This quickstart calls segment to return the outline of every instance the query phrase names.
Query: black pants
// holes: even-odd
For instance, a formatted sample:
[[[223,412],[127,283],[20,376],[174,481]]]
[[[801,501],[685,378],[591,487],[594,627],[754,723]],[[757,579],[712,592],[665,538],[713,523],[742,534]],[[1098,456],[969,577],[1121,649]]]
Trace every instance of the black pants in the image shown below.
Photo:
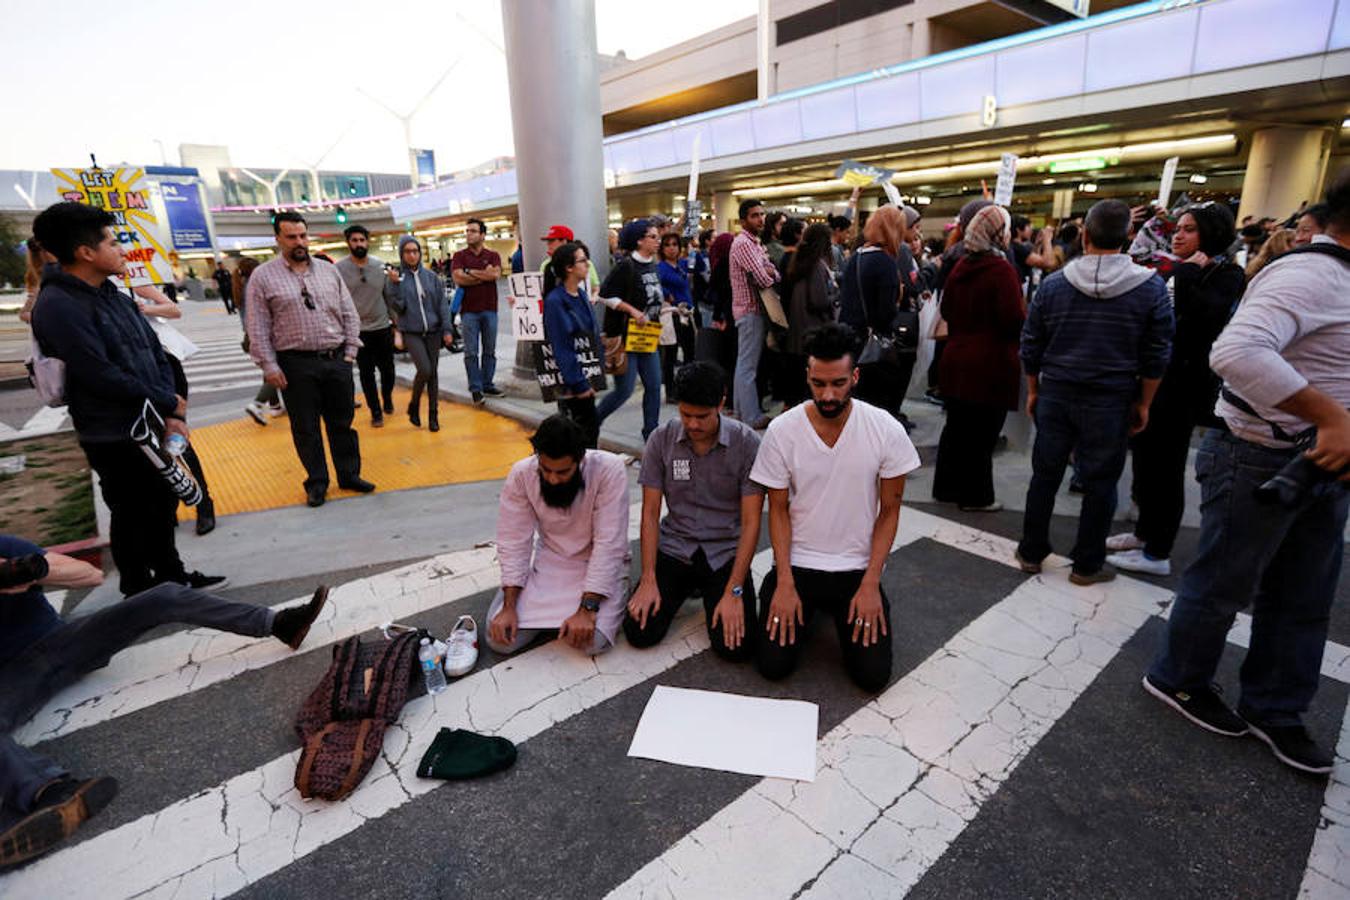
[[[1132,495],[1140,510],[1135,529],[1135,535],[1145,542],[1145,553],[1156,559],[1169,559],[1185,508],[1185,480],[1190,440],[1195,422],[1184,405],[1160,404],[1155,402],[1151,408],[1148,427],[1131,440],[1133,482]]]
[[[420,333],[402,332],[404,344],[416,371],[412,386],[412,396],[409,409],[414,414],[418,411],[424,389],[427,393],[429,421],[436,421],[438,416],[439,389],[438,372],[439,358],[443,341],[443,332]]]
[[[561,398],[557,401],[560,413],[574,421],[586,434],[588,448],[597,449],[600,424],[597,413],[595,397],[593,395],[582,398]]]
[[[877,692],[884,688],[890,679],[892,664],[892,629],[888,598],[882,590],[882,608],[887,633],[869,647],[852,641],[853,624],[848,617],[850,603],[865,574],[863,570],[834,572],[807,569],[793,566],[792,571],[796,591],[801,601],[804,624],[797,627],[795,641],[785,646],[767,638],[766,628],[777,581],[776,569],[769,572],[761,588],[762,603],[759,617],[760,633],[755,663],[763,676],[772,680],[782,679],[792,673],[796,667],[801,648],[818,610],[826,613],[834,619],[845,668],[853,682],[866,691]]]
[[[902,356],[899,363],[876,363],[860,366],[860,380],[855,393],[858,398],[886,410],[896,419],[901,419],[901,405],[911,378],[916,358],[913,352]]]
[[[703,550],[699,548],[689,563],[684,563],[672,556],[658,552],[655,573],[661,601],[658,609],[648,616],[645,627],[641,627],[631,614],[625,614],[623,628],[630,645],[640,648],[653,646],[664,638],[674,617],[689,595],[696,592],[701,593],[706,617],[706,625],[712,649],[721,658],[731,661],[743,661],[750,658],[761,635],[756,631],[755,594],[751,578],[748,573],[743,587],[744,639],[734,651],[726,646],[722,624],[712,626],[713,613],[722,596],[734,565],[734,559],[715,571],[711,569]]]
[[[283,351],[276,355],[288,385],[283,391],[294,444],[301,462],[306,471],[305,487],[328,487],[329,476],[320,424],[321,419],[327,434],[339,485],[359,478],[361,466],[358,435],[352,427],[354,408],[352,390],[351,365],[340,358],[330,359],[298,355]]]
[[[782,383],[780,389],[780,396],[787,409],[812,398],[806,376],[806,368],[807,358],[805,354],[784,353],[780,354],[782,362]]]
[[[111,513],[110,530],[111,554],[120,574],[120,590],[127,595],[138,593],[166,580],[185,578],[185,570],[175,546],[175,527],[178,498],[136,443],[129,440],[107,443],[81,443],[91,467],[99,474],[101,493]]]
[[[376,421],[383,418],[383,410],[392,409],[392,397],[395,381],[392,327],[360,332],[363,345],[357,355],[359,377],[367,407]],[[377,390],[376,371],[379,375],[379,385]]]
[[[939,373],[941,358],[947,342],[947,338],[934,339],[933,356],[926,373],[927,386],[930,391],[934,391],[938,389],[940,377]]]
[[[964,507],[988,506],[995,501],[992,456],[1007,413],[1004,409],[989,405],[969,403],[948,396],[945,400],[946,420],[940,439],[933,488],[933,498],[941,502],[952,502]]]

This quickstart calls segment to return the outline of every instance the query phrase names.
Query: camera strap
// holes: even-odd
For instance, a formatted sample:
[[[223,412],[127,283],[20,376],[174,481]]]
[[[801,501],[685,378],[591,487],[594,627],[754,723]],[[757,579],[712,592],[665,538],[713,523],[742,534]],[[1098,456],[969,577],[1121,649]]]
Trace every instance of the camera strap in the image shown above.
[[[1220,392],[1223,399],[1236,408],[1266,424],[1271,430],[1273,437],[1277,440],[1297,445],[1301,444],[1309,439],[1315,434],[1316,427],[1310,427],[1292,435],[1276,423],[1270,421],[1262,416],[1244,399],[1229,389],[1227,385],[1223,385]]]

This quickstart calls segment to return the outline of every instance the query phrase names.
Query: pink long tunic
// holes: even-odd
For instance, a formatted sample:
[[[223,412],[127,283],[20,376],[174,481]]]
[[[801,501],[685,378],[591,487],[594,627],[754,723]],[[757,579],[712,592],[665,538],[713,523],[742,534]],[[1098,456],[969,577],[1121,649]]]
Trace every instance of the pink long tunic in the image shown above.
[[[588,449],[581,465],[585,486],[567,510],[548,506],[541,497],[537,459],[534,455],[514,464],[501,492],[497,537],[502,586],[523,586],[516,606],[521,629],[556,628],[577,610],[584,591],[602,595],[596,626],[612,643],[622,621],[627,600],[625,587],[629,565],[628,537],[629,515],[628,480],[623,461],[615,453]]]

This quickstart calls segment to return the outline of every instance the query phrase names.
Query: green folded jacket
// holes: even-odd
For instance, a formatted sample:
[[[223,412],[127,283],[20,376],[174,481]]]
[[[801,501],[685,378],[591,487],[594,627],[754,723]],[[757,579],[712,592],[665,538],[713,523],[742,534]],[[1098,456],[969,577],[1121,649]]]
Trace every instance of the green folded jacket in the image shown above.
[[[419,763],[417,773],[419,777],[449,780],[461,780],[485,776],[510,767],[516,761],[517,753],[515,745],[506,738],[487,736],[460,729],[441,728]]]

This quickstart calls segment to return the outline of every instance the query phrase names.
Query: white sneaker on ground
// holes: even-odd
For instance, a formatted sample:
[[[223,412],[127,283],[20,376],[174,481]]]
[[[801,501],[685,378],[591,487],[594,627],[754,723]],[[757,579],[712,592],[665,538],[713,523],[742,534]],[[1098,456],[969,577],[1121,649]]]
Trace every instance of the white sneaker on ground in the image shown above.
[[[475,621],[472,616],[464,615],[458,619],[447,640],[447,648],[444,665],[445,674],[450,677],[462,676],[473,670],[478,658],[478,633]]]
[[[286,409],[283,403],[279,403],[274,405],[270,405],[266,407],[268,414],[274,418],[279,417],[286,414]]]
[[[1105,541],[1105,546],[1108,551],[1119,553],[1123,551],[1142,550],[1146,544],[1132,532],[1126,532],[1111,536]]]
[[[264,405],[256,401],[251,401],[245,406],[245,411],[259,426],[266,426],[268,422],[266,413],[267,409]]]
[[[1170,559],[1153,559],[1148,557],[1142,549],[1133,549],[1125,552],[1114,553],[1107,556],[1106,561],[1113,566],[1122,570],[1158,576],[1166,576],[1171,574]]]

